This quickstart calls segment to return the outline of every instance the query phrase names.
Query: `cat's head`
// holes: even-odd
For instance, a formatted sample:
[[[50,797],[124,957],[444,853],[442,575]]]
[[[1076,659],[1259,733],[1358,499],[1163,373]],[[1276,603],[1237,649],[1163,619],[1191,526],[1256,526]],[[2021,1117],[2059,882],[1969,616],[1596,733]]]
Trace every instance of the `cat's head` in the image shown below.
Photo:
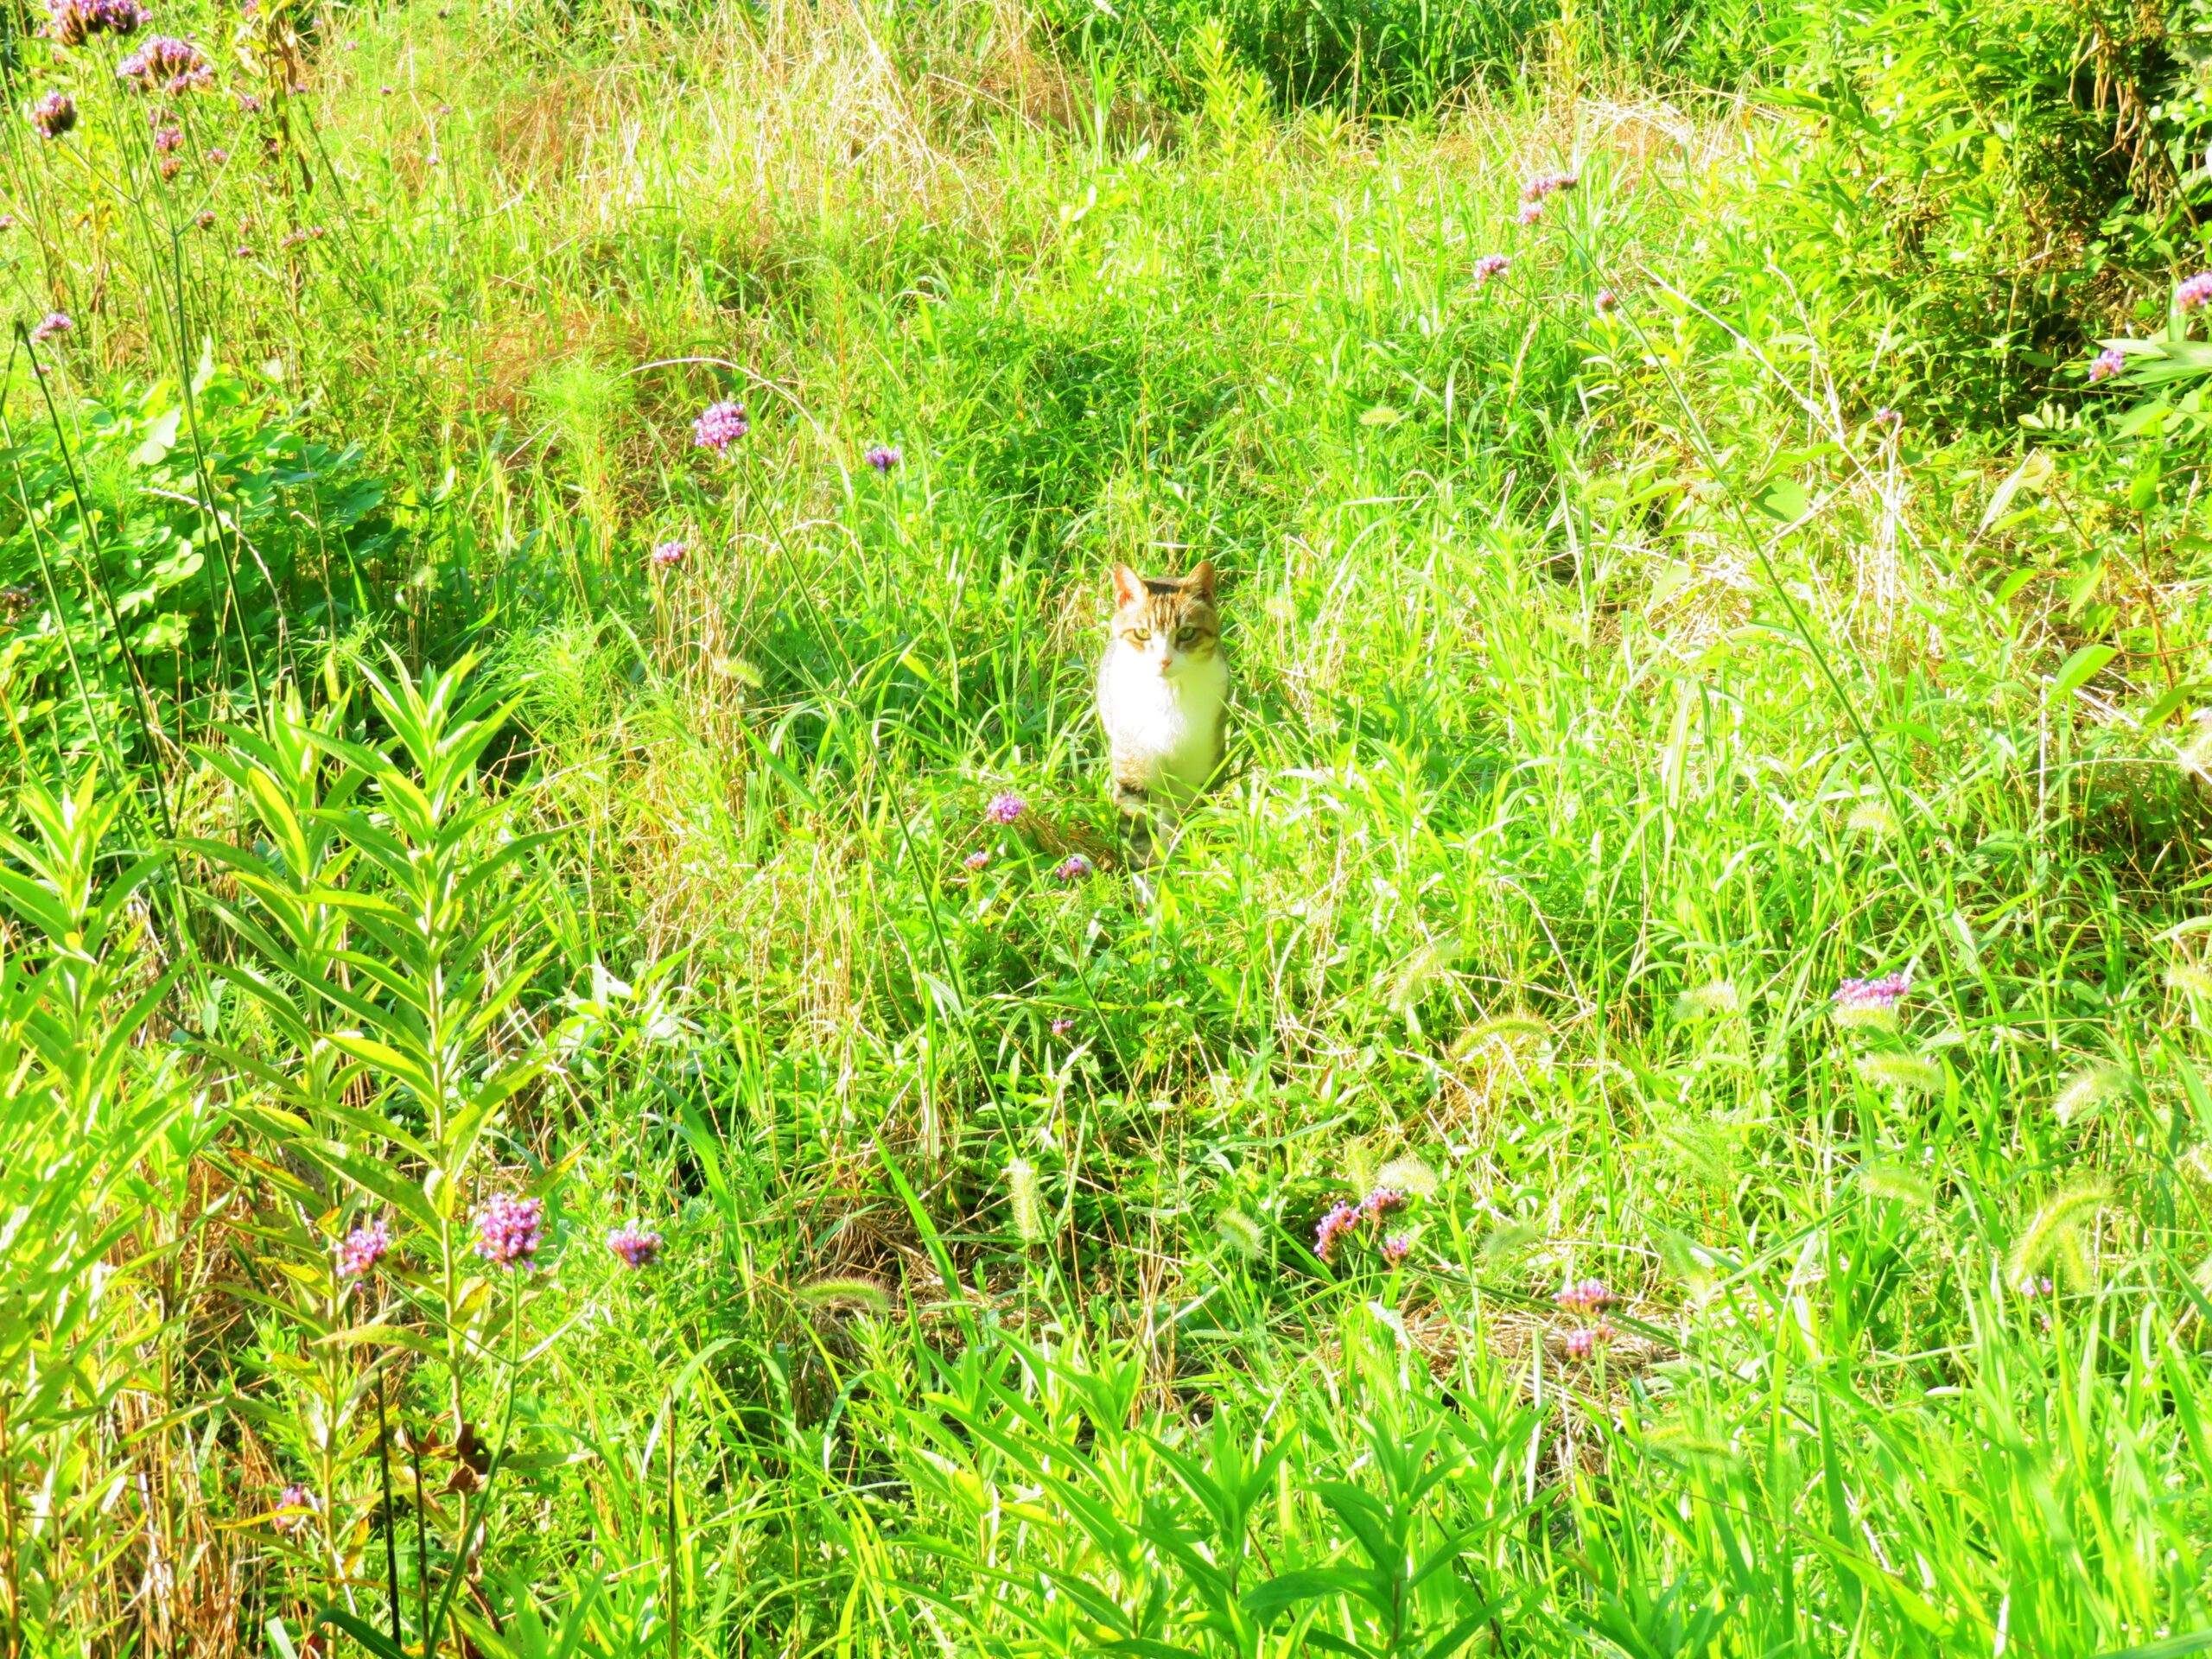
[[[1112,573],[1116,601],[1111,644],[1116,650],[1137,653],[1165,676],[1173,676],[1186,663],[1211,657],[1220,647],[1219,618],[1215,606],[1217,574],[1210,560],[1202,562],[1187,575],[1179,579],[1142,577],[1127,566],[1116,565]]]

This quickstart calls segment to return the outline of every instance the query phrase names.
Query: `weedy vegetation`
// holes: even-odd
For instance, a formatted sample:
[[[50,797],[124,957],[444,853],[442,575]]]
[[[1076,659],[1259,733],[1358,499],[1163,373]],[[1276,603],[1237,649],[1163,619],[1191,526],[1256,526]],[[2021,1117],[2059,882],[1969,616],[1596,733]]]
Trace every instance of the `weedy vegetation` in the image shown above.
[[[0,260],[10,300],[0,520],[0,1651],[18,1656],[2177,1656],[2212,1649],[2212,536],[2206,509],[2210,99],[2197,11],[2056,1],[1614,0],[1455,9],[1402,0],[663,2],[67,0],[5,25]],[[1169,574],[1213,560],[1235,681],[1229,774],[1139,887],[1123,868],[1090,692],[1117,563]]]

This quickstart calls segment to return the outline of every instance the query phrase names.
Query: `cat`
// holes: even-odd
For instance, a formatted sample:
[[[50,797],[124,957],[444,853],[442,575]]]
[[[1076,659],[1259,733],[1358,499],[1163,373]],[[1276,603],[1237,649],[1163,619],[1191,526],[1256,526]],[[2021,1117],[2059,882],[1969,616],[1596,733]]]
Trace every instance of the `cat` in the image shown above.
[[[1154,823],[1171,828],[1221,767],[1230,676],[1216,606],[1217,573],[1209,560],[1182,578],[1146,578],[1119,564],[1112,571],[1116,607],[1097,681],[1097,712],[1107,735],[1115,798],[1128,830],[1131,867],[1141,871],[1153,862]]]

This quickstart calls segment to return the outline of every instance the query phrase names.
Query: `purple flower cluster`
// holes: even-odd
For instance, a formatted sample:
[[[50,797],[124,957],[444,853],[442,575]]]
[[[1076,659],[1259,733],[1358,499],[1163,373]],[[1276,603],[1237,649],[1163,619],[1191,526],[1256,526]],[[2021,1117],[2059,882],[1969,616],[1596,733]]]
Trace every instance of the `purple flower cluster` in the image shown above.
[[[1369,1223],[1378,1221],[1405,1207],[1406,1196],[1395,1188],[1376,1187],[1356,1205],[1340,1200],[1324,1216],[1316,1229],[1316,1254],[1323,1262],[1329,1260],[1338,1239]],[[1399,1234],[1383,1240],[1385,1258],[1395,1262],[1410,1250],[1410,1237]],[[1393,1255],[1391,1246],[1401,1242],[1406,1248]]]
[[[878,445],[868,449],[864,457],[866,463],[881,474],[887,475],[899,465],[902,459],[900,452],[896,447]]]
[[[1073,1030],[1076,1023],[1072,1018],[1056,1018],[1050,1022],[1050,1032],[1055,1037],[1065,1035]]]
[[[1593,1278],[1586,1278],[1577,1281],[1571,1281],[1553,1297],[1554,1303],[1561,1308],[1586,1314],[1597,1312],[1612,1304],[1618,1300],[1603,1281]]]
[[[1609,1322],[1600,1319],[1595,1325],[1569,1331],[1563,1340],[1568,1356],[1577,1359],[1586,1359],[1599,1347],[1611,1342],[1618,1333]]]
[[[2175,302],[2183,311],[2192,310],[2212,300],[2212,271],[2204,271],[2191,276],[2179,284],[2175,292]]]
[[[92,36],[103,34],[128,36],[151,22],[151,15],[138,0],[50,0],[48,22],[45,31],[48,38],[65,47],[76,47]]]
[[[1387,1236],[1382,1242],[1381,1249],[1385,1260],[1394,1265],[1401,1263],[1410,1255],[1414,1243],[1410,1235],[1401,1233]]]
[[[213,85],[213,65],[200,47],[176,37],[159,35],[149,39],[139,49],[118,66],[117,75],[149,93],[158,90],[171,96]]]
[[[1536,203],[1556,193],[1573,191],[1580,184],[1579,172],[1567,172],[1541,175],[1529,181],[1522,188],[1520,199],[1525,203]]]
[[[744,405],[733,401],[721,401],[710,405],[696,418],[693,427],[695,447],[712,449],[718,454],[727,454],[730,444],[746,436],[749,430],[749,423]]]
[[[1073,854],[1055,868],[1054,874],[1062,882],[1071,883],[1084,879],[1092,874],[1095,867],[1091,860],[1082,854]]]
[[[387,1223],[380,1219],[352,1230],[341,1243],[338,1255],[338,1268],[340,1277],[359,1281],[373,1270],[391,1249],[392,1237]]]
[[[632,1224],[609,1234],[607,1243],[609,1249],[632,1270],[640,1270],[655,1263],[664,1246],[662,1235]]]
[[[963,861],[963,867],[971,871],[979,871],[987,867],[990,860],[990,855],[988,850],[979,849],[967,855]]]
[[[1907,975],[1898,971],[1878,979],[1846,978],[1833,994],[1833,1000],[1840,1009],[1865,1009],[1891,1010],[1910,988]]]
[[[475,1249],[477,1255],[497,1267],[528,1268],[543,1242],[543,1205],[541,1199],[496,1194],[479,1211],[474,1220],[478,1238]]]
[[[78,121],[78,113],[73,99],[67,92],[54,91],[46,94],[33,105],[29,117],[31,124],[45,140],[59,139],[74,129]]]
[[[153,136],[153,144],[157,154],[166,156],[180,149],[183,143],[184,136],[181,128],[174,124],[156,124]]]
[[[73,328],[73,321],[67,314],[57,311],[49,314],[29,331],[29,337],[34,343],[43,343]]]
[[[1473,270],[1474,282],[1478,289],[1494,277],[1503,275],[1510,270],[1511,262],[1509,257],[1499,253],[1491,253],[1482,257],[1476,262]]]
[[[671,539],[660,543],[652,549],[649,556],[649,563],[655,568],[670,569],[681,565],[688,556],[688,544],[681,539]]]
[[[1885,406],[1876,410],[1872,418],[1874,424],[1880,427],[1893,429],[1900,427],[1903,422],[1903,415],[1896,409]]]
[[[312,1491],[297,1483],[286,1486],[279,1495],[271,1523],[280,1532],[290,1532],[298,1529],[315,1512],[317,1506]]]
[[[983,815],[988,821],[1001,824],[1012,824],[1019,819],[1027,809],[1026,802],[1018,795],[1007,791],[995,796],[987,804]]]
[[[2106,347],[2092,363],[2088,371],[2088,382],[2094,384],[2124,372],[2126,365],[2125,355],[2116,347]]]
[[[1611,289],[1600,290],[1594,298],[1593,303],[1596,309],[1602,314],[1609,314],[1617,309],[1619,302],[1617,296]]]

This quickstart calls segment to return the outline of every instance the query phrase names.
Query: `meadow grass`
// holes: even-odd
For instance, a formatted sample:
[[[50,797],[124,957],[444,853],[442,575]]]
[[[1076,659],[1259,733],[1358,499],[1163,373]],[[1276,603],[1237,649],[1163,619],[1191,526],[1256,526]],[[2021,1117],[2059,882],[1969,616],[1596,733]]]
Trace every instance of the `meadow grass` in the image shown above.
[[[22,49],[81,109],[61,140],[8,128],[9,276],[48,373],[11,368],[7,696],[16,768],[0,973],[0,1622],[11,1653],[1075,1654],[2177,1655],[2212,1649],[2205,939],[2207,598],[2190,432],[2142,442],[2054,375],[2027,429],[1990,418],[1926,309],[1838,252],[1822,130],[1787,99],[1658,80],[1560,19],[1526,30],[1513,68],[1404,117],[1290,103],[1213,19],[1147,59],[996,6],[291,10],[156,19],[235,56],[175,104],[184,162],[165,179],[143,97],[105,84],[130,41]],[[1165,572],[1219,565],[1236,687],[1230,772],[1141,895],[1120,868],[1089,692],[1117,560]],[[732,399],[749,423],[724,454],[695,442],[694,419]],[[1527,183],[1576,175],[1519,223]]]

